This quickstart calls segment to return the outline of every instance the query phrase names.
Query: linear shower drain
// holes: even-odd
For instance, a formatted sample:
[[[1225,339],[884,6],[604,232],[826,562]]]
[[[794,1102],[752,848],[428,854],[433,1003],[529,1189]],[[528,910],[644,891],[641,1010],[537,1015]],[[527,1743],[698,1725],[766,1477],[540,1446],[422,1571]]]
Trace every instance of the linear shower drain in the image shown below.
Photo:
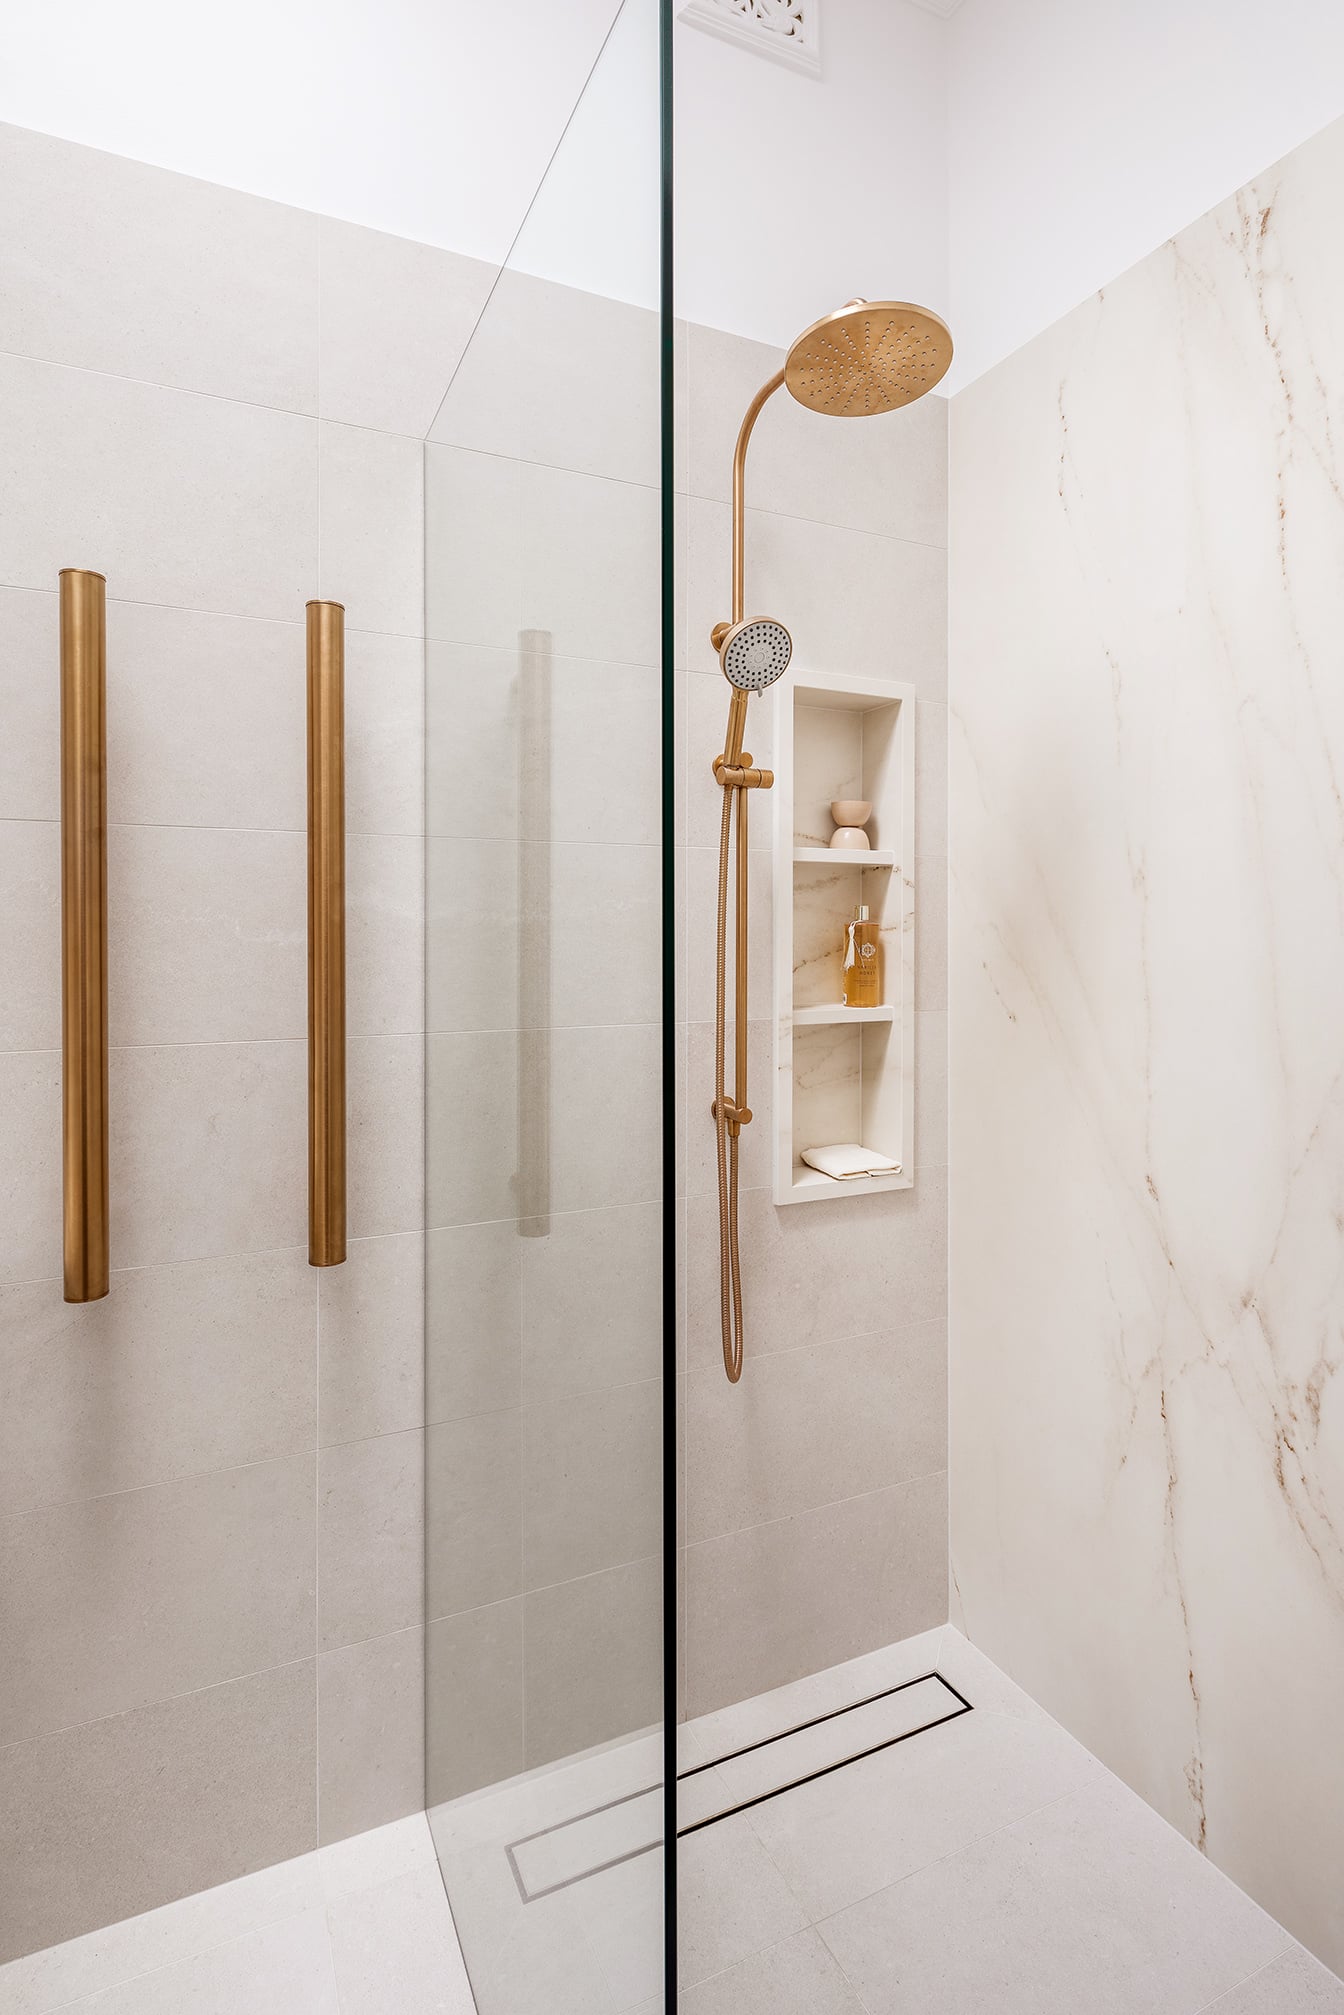
[[[936,1671],[687,1767],[678,1776],[678,1836],[682,1838],[971,1712],[971,1703]],[[663,1801],[661,1784],[654,1784],[509,1844],[508,1857],[521,1897],[530,1902],[652,1850],[662,1843]]]

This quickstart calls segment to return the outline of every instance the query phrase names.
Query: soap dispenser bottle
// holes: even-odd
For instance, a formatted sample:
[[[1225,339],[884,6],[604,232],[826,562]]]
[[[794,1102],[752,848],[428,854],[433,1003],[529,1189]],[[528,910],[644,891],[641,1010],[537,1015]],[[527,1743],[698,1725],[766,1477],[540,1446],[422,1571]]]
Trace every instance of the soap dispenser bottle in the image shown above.
[[[843,1003],[848,1008],[875,1008],[881,1004],[881,954],[878,927],[870,919],[868,906],[862,904],[855,908],[853,920],[847,925],[843,961]]]

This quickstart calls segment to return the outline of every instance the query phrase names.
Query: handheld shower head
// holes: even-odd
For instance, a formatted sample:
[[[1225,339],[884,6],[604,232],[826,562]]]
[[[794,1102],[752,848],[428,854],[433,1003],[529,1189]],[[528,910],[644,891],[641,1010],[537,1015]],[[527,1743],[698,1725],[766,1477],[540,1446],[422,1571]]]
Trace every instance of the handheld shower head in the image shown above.
[[[893,411],[923,396],[941,380],[951,363],[953,347],[949,329],[933,311],[906,303],[853,301],[819,320],[797,338],[787,357],[783,379],[793,397],[811,410],[831,417],[864,417]]]
[[[775,619],[755,618],[729,625],[717,639],[721,666],[730,684],[737,690],[748,694],[764,691],[776,682],[787,669],[792,653],[792,639],[786,627]]]

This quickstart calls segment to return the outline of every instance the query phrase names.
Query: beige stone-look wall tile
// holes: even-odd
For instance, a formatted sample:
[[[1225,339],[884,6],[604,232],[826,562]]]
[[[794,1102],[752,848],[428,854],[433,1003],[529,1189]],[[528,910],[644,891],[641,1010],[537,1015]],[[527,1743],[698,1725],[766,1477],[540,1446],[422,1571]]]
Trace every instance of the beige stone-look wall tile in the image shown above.
[[[661,1718],[663,1657],[662,1560],[655,1556],[530,1593],[523,1599],[527,1680],[526,1765],[527,1769],[649,1726]]]
[[[424,1644],[421,1629],[415,1628],[322,1653],[317,1660],[318,1780],[318,1839],[323,1846],[424,1809]]]
[[[514,1239],[520,1259],[523,1392],[530,1408],[574,1395],[605,1391],[661,1376],[663,1235],[661,1203],[650,1202],[552,1215],[546,1236]]]
[[[946,1473],[942,1472],[690,1546],[687,1552],[687,1712],[698,1715],[944,1622],[947,1614]]]
[[[115,1273],[106,1298],[79,1306],[62,1302],[55,1282],[46,1280],[0,1289],[0,1510],[9,1515],[307,1452],[312,1448],[318,1279],[300,1248]]]
[[[323,1651],[417,1626],[423,1613],[424,1511],[423,1433],[418,1429],[324,1448],[318,1462],[318,1646]]]
[[[439,837],[481,841],[515,841],[519,832],[519,642],[516,634],[506,643],[489,645],[429,638],[425,647],[425,725],[426,831]],[[432,573],[439,562],[440,537],[430,534],[426,561]]]
[[[314,1659],[164,1700],[112,1718],[0,1749],[0,1803],[7,1815],[6,1880],[0,1886],[0,1962],[304,1852],[316,1846],[316,1692]]]
[[[344,1264],[315,1271],[318,1318],[318,1429],[320,1445],[359,1440],[419,1427],[424,1417],[424,1235],[416,1231],[387,1236],[349,1240]]]
[[[4,960],[0,967],[0,1049],[32,1050],[58,1047],[61,1040],[61,898],[60,827],[52,822],[0,818],[0,914],[5,920]]]
[[[299,1040],[116,1049],[110,1058],[110,1239],[114,1266],[141,1266],[224,1253],[307,1243],[306,1043]]]
[[[550,1017],[553,1026],[657,1022],[662,1010],[662,860],[657,846],[551,844],[546,850],[550,860],[524,869],[535,906],[544,905],[550,932]],[[524,913],[522,958],[528,958],[531,916]]]
[[[448,1033],[517,1029],[519,1017],[518,959],[526,954],[518,919],[520,863],[517,839],[430,837],[425,846],[426,943],[426,1017],[431,1030]],[[533,876],[549,878],[549,854],[534,854],[527,863],[530,889]]]
[[[557,656],[552,667],[549,825],[545,834],[527,828],[533,838],[549,837],[556,842],[603,842],[628,845],[661,845],[661,680],[656,665],[603,662]]]
[[[0,1649],[0,1742],[14,1742],[119,1713],[312,1654],[314,1619],[314,1476],[312,1456],[296,1457],[42,1509],[5,1520],[0,1532],[8,1625]]]
[[[517,1409],[432,1424],[426,1430],[426,1605],[430,1620],[496,1603],[522,1591],[523,1504],[523,1435],[521,1414]]]
[[[661,1192],[662,1034],[658,1025],[554,1029],[551,1040],[551,1203],[555,1211],[581,1210],[651,1200]],[[603,1114],[619,1114],[617,1126],[604,1123]]]
[[[649,665],[659,663],[661,644],[659,599],[654,589],[659,573],[661,542],[660,498],[658,490],[523,462],[520,485],[521,627],[548,630],[557,656]]]
[[[519,1043],[514,1031],[490,1031],[466,1034],[433,1034],[425,1040],[427,1109],[432,1117],[426,1160],[426,1223],[431,1227],[514,1218],[517,1206]]]
[[[115,824],[302,831],[306,823],[305,641],[302,621],[269,621],[122,602],[109,582],[107,747],[109,819]],[[56,659],[46,656],[34,672],[45,685]]]
[[[345,654],[345,753],[346,825],[348,834],[424,832],[424,767],[425,648],[422,640],[347,628]]]
[[[310,415],[316,411],[318,218],[295,208],[8,124],[0,129],[0,235],[12,279],[0,304],[0,351]]]
[[[429,1623],[425,1629],[426,1801],[431,1806],[517,1774],[523,1767],[523,1600],[518,1598]]]
[[[324,419],[421,439],[426,435],[493,286],[498,268],[482,261],[333,218],[318,219],[320,258],[320,412]]]
[[[431,1229],[426,1235],[425,1345],[426,1419],[429,1423],[506,1410],[521,1404],[522,1380],[523,1265],[533,1241],[525,1237],[516,1221],[506,1219]]]
[[[347,1051],[348,1235],[360,1238],[422,1228],[424,1221],[424,1040],[418,1035],[350,1037]]]
[[[424,520],[423,448],[418,440],[323,422],[319,430],[319,594],[344,604],[347,624],[353,629],[418,637],[424,632],[423,528]]]
[[[903,1493],[938,1491],[947,1460],[947,1188],[945,1019],[929,1011],[917,1026],[919,1155],[912,1193],[779,1210],[772,1198],[772,803],[753,806],[750,1079],[755,1119],[742,1148],[742,1251],[749,1359],[741,1386],[727,1385],[719,1359],[719,1244],[712,1129],[703,1115],[713,1091],[713,942],[721,798],[708,764],[721,745],[727,700],[708,629],[729,610],[729,482],[734,435],[751,398],[783,355],[713,330],[687,329],[688,499],[679,526],[679,560],[685,584],[685,851],[681,869],[677,1010],[687,1021],[679,1116],[679,1160],[685,1192],[685,1338],[687,1418],[681,1444],[686,1556],[682,1694],[690,1713],[779,1684],[945,1615],[947,1532],[933,1511],[912,1511]],[[945,819],[947,815],[947,406],[934,398],[862,427],[839,427],[778,396],[756,428],[748,477],[748,612],[775,615],[793,632],[795,669],[907,679],[917,688],[919,847],[917,904],[926,941],[920,998],[925,1011],[945,1006]],[[796,1040],[798,1125],[828,1139],[858,1135],[858,1043],[843,1032],[811,1030]],[[803,999],[835,997],[832,933],[799,877],[794,925]],[[825,834],[835,781],[799,777],[796,827]],[[750,708],[746,738],[756,761],[774,767],[774,700]],[[831,768],[842,774],[844,723]]]
[[[946,1175],[932,1168],[908,1191],[828,1202],[827,1206],[775,1208],[768,1191],[744,1192],[741,1199],[741,1247],[744,1302],[751,1312],[749,1351],[758,1354],[869,1331],[873,1308],[900,1309],[902,1321],[917,1322],[945,1316],[947,1305]],[[691,1372],[715,1362],[719,1351],[717,1202],[712,1195],[688,1199],[688,1347]]]
[[[0,717],[6,722],[6,733],[0,739],[0,819],[57,819],[60,807],[59,756],[59,612],[55,581],[44,590],[0,588]]]
[[[418,440],[331,422],[341,399],[406,397],[432,329],[398,309],[402,361],[376,355],[382,300],[328,290],[324,366],[338,403],[318,411],[318,219],[42,137],[0,129],[0,234],[18,261],[0,318],[0,393],[14,510],[0,528],[0,887],[13,957],[0,976],[0,1516],[13,1615],[0,1652],[4,1756],[26,1801],[21,1849],[41,1879],[40,1896],[2,1860],[0,1888],[40,1943],[170,1897],[316,1844],[318,1437],[340,1444],[323,1467],[322,1559],[326,1837],[419,1803],[420,1668],[423,1166],[423,450]],[[61,1301],[58,567],[88,565],[108,575],[108,744],[112,1291],[78,1308]],[[306,1265],[305,600],[321,592],[347,601],[350,1257],[323,1276]],[[283,1718],[284,1768],[274,1768],[266,1717],[241,1709],[231,1743],[189,1706],[252,1687]],[[333,227],[364,259],[398,261],[396,242]],[[165,1804],[178,1783],[210,1823]],[[117,1868],[84,1864],[85,1834]]]
[[[719,1367],[711,1364],[688,1379],[686,1522],[690,1543],[753,1526],[947,1469],[946,1321],[936,1319],[868,1335],[844,1336],[756,1357],[750,1379],[730,1388]],[[887,1316],[886,1306],[874,1305],[873,1316]]]
[[[655,1554],[661,1541],[662,1383],[657,1381],[590,1392],[528,1407],[523,1415],[523,1584],[529,1590],[567,1581]]]
[[[575,288],[517,276],[525,297],[530,367],[526,373],[521,452],[526,460],[656,488],[660,479],[660,326],[656,312]]]
[[[654,312],[517,271],[502,271],[475,336],[430,431],[431,440],[502,457],[657,487],[660,467],[659,322]]]
[[[945,701],[947,558],[944,549],[748,508],[745,516],[749,614],[769,614],[786,623],[794,642],[794,669],[848,672],[914,682],[920,694]],[[713,672],[718,667],[708,633],[730,610],[731,521],[728,506],[691,498],[688,509],[689,532],[685,552],[687,664],[692,671]]]
[[[103,572],[113,597],[256,617],[299,620],[317,572],[317,422],[290,414],[9,356],[0,358],[0,418],[11,458],[8,489],[11,506],[0,518],[0,585],[50,589],[62,567],[81,566]]]
[[[59,1050],[0,1053],[0,1279],[18,1281],[60,1275],[62,1262],[61,1123],[61,1058]]]
[[[366,835],[349,833],[345,842],[347,1026],[351,1036],[391,1036],[422,1031],[425,1008],[425,882],[424,843],[419,837],[397,834]]]
[[[113,827],[108,836],[108,984],[110,1041],[119,1046],[296,1041],[306,1038],[307,1002],[306,838],[303,834],[136,825]]]
[[[518,462],[430,443],[425,446],[426,584],[425,633],[431,639],[513,652],[522,626],[522,474]]]

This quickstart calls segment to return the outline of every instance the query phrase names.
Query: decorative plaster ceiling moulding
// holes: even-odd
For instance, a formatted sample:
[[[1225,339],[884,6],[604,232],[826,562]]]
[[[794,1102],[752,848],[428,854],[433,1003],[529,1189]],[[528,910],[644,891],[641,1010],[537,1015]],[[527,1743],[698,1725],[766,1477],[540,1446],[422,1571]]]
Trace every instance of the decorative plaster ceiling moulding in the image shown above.
[[[686,0],[678,19],[737,45],[815,77],[821,76],[820,33],[820,0]]]

